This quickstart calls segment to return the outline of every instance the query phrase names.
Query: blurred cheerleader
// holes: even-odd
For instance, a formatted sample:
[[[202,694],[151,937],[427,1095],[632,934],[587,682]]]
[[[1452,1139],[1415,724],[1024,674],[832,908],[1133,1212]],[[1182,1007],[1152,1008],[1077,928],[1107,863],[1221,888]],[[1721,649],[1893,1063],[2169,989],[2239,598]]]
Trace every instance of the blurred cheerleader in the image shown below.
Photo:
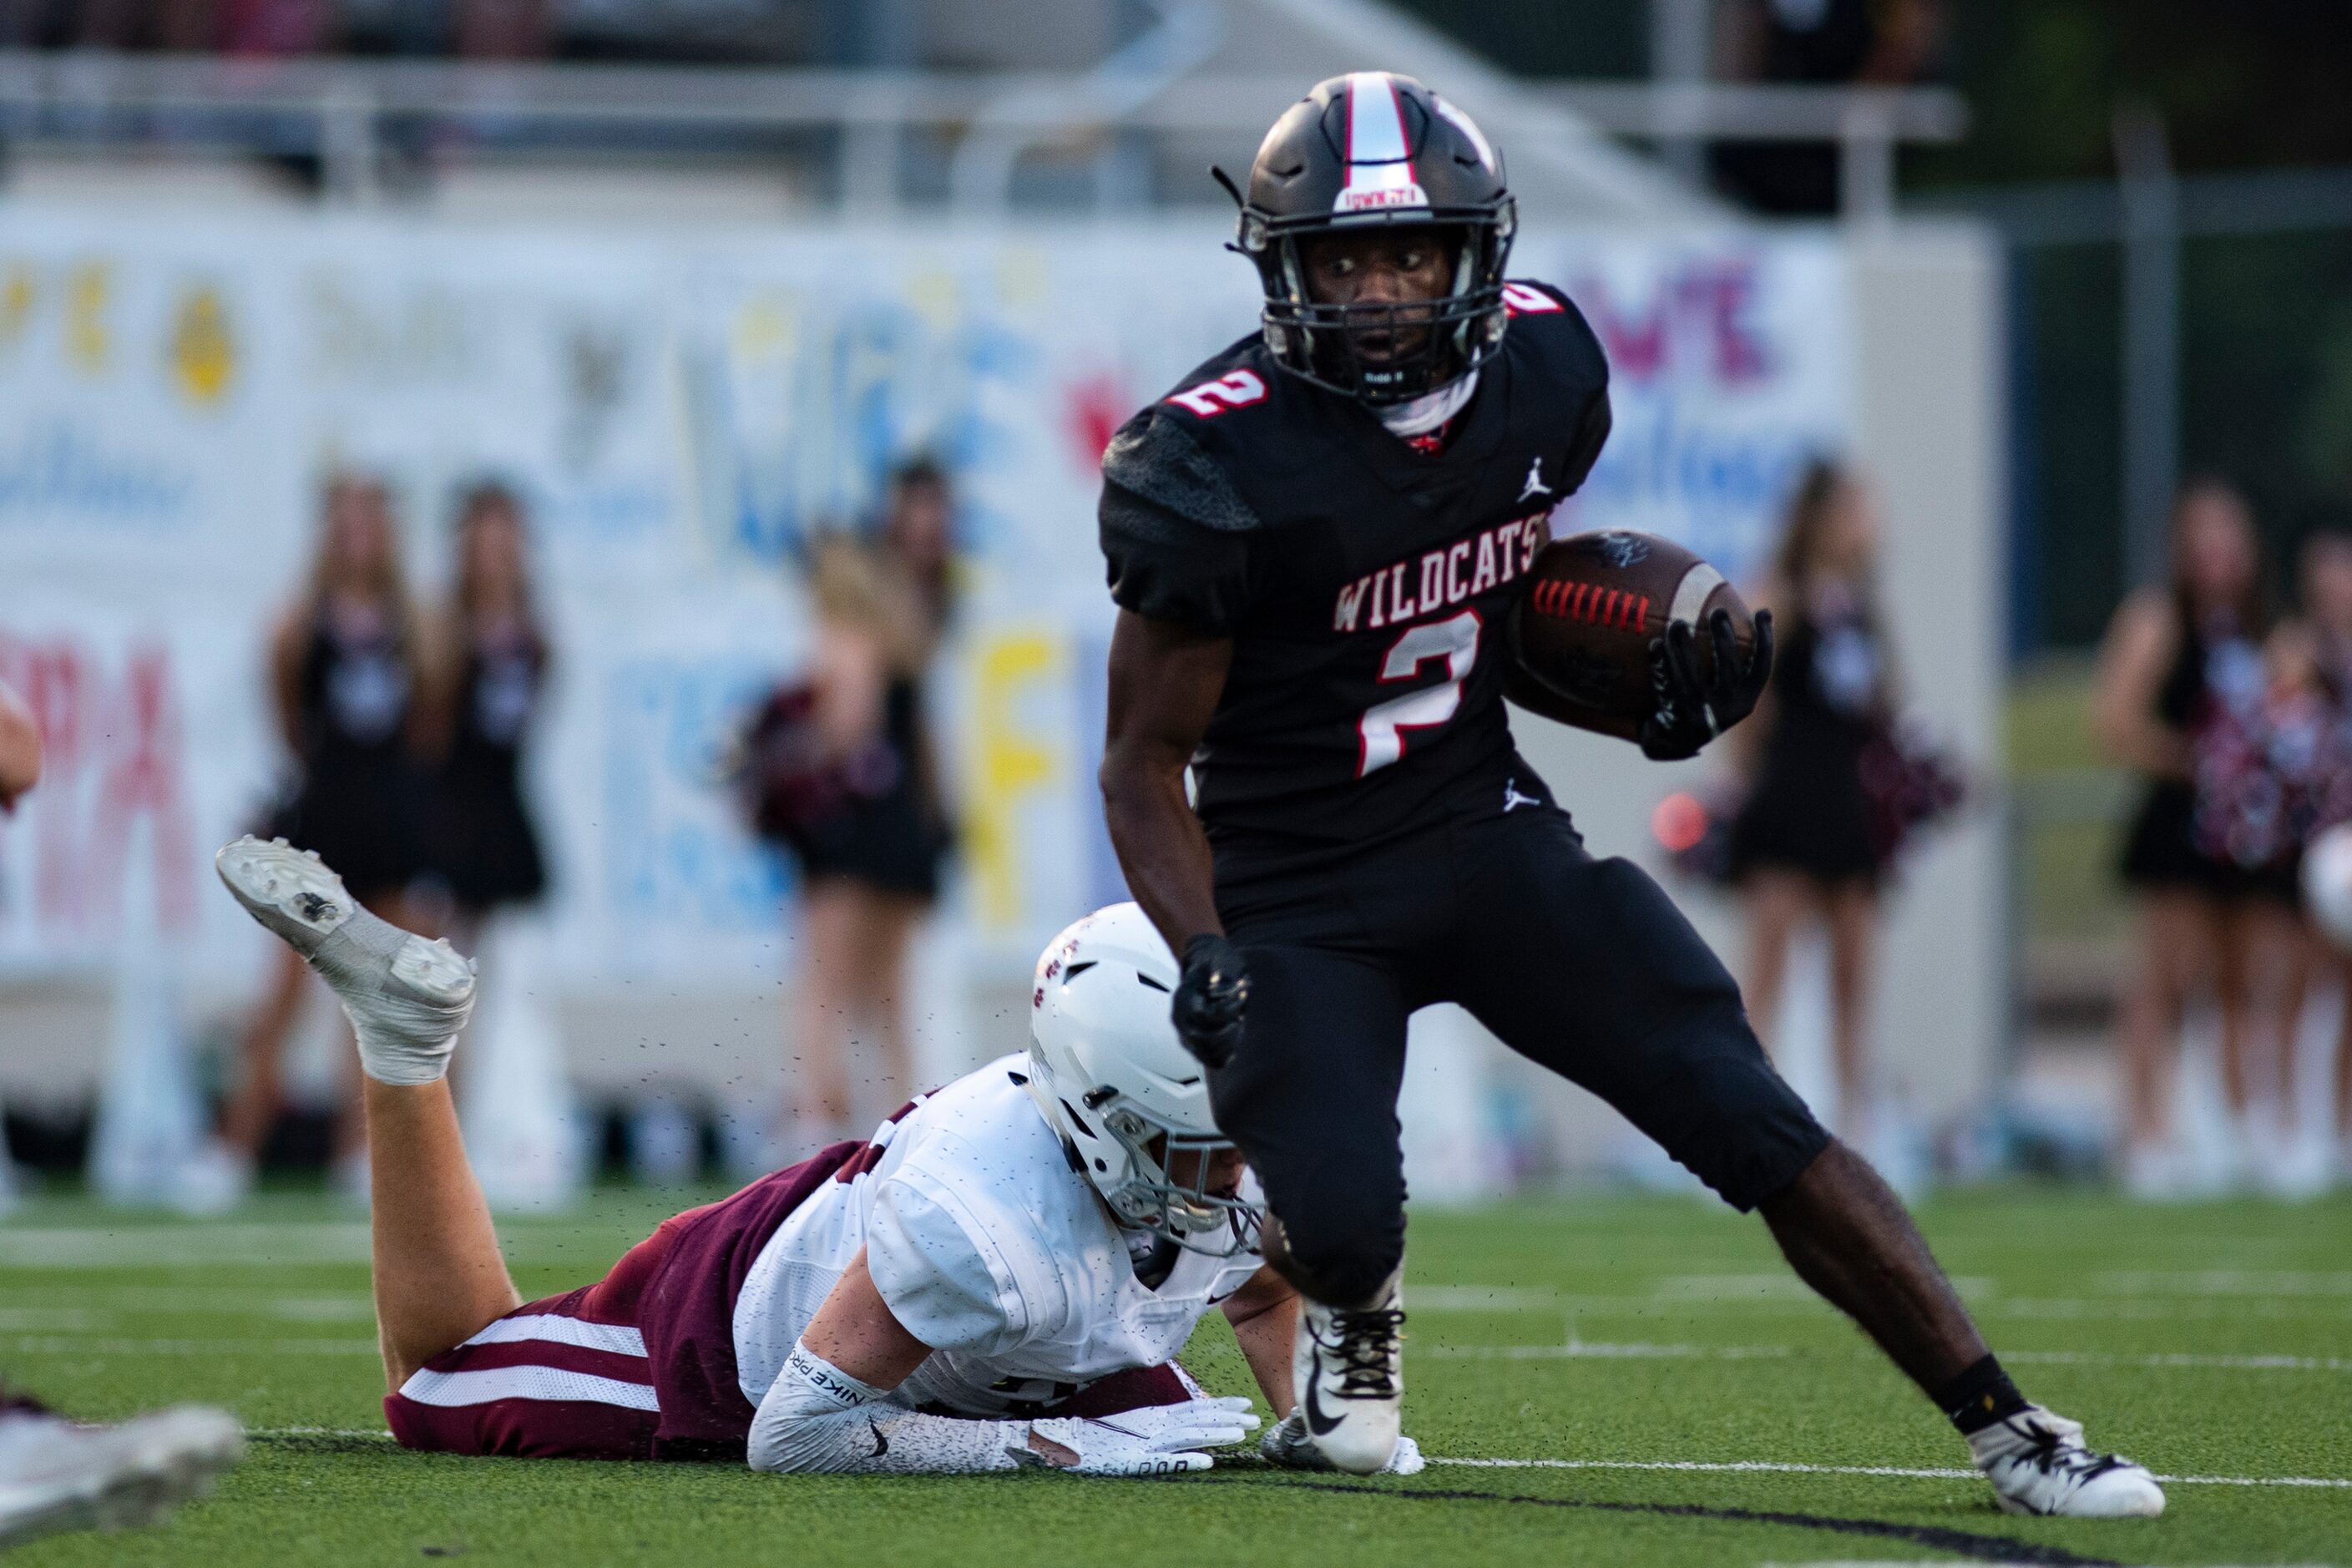
[[[739,784],[757,830],[794,855],[802,874],[803,960],[795,1003],[800,1085],[783,1135],[791,1158],[845,1134],[855,1121],[848,1046],[863,1023],[878,1058],[878,1089],[868,1098],[886,1109],[906,1098],[914,1078],[906,1016],[907,959],[914,930],[935,900],[951,838],[934,748],[925,718],[922,682],[949,616],[949,495],[940,469],[919,461],[896,474],[881,531],[873,544],[837,534],[815,546],[810,576],[819,622],[809,679],[774,693],[754,717],[745,739]]]
[[[1799,928],[1818,921],[1829,943],[1832,1038],[1840,1119],[1849,1141],[1865,1144],[1876,1090],[1866,1036],[1881,889],[1899,833],[1889,832],[1868,774],[1874,757],[1889,751],[1897,703],[1890,654],[1876,607],[1874,585],[1879,529],[1868,495],[1852,475],[1830,461],[1809,464],[1790,500],[1772,577],[1759,595],[1784,630],[1771,684],[1753,720],[1732,737],[1748,784],[1729,835],[1729,873],[1744,896],[1748,921],[1748,971],[1742,988],[1752,1019],[1772,1046],[1790,945]]]
[[[2307,539],[2299,560],[2300,616],[2281,632],[2279,656],[2311,715],[2312,750],[2298,795],[2298,848],[2307,848],[2320,835],[2352,823],[2352,534],[2327,530]],[[2301,1014],[2313,980],[2333,973],[2343,990],[2332,1072],[2332,1102],[2339,1180],[2352,1182],[2352,952],[2327,937],[2305,908],[2305,942],[2291,992],[2283,1037],[2288,1070],[2292,1070]]]
[[[422,640],[405,578],[387,487],[374,477],[345,472],[331,479],[323,492],[318,550],[300,593],[275,627],[268,658],[273,707],[295,771],[264,831],[317,853],[341,870],[353,898],[383,919],[413,927],[407,891],[424,868],[417,830],[418,785],[414,750]],[[269,985],[243,1037],[242,1079],[225,1109],[218,1142],[192,1178],[191,1203],[215,1207],[240,1195],[281,1110],[280,1068],[285,1043],[303,1007],[309,975],[300,957],[281,946],[274,951]],[[364,1135],[348,1079],[343,1086],[335,1137],[339,1174],[364,1172]]]
[[[550,645],[530,582],[525,521],[518,498],[503,485],[487,481],[469,489],[461,500],[457,528],[457,578],[449,604],[436,626],[425,734],[435,763],[425,817],[425,848],[436,877],[455,906],[451,935],[462,952],[475,951],[484,921],[497,909],[534,904],[547,886],[541,840],[521,792],[521,751],[539,710],[551,666]]]
[[[2182,1184],[2170,1151],[2172,1079],[2178,1039],[2190,996],[2210,984],[2220,1013],[2221,1083],[2234,1128],[2233,1168],[2252,1158],[2246,1129],[2255,1067],[2279,1029],[2278,994],[2294,942],[2291,847],[2266,746],[2271,670],[2263,646],[2269,628],[2255,525],[2243,498],[2220,479],[2200,479],[2184,487],[2173,507],[2170,585],[2137,591],[2118,609],[2102,649],[2095,718],[2109,752],[2148,781],[2126,843],[2121,873],[2140,899],[2140,963],[2118,1021],[2129,1101],[2124,1173],[2132,1190],[2155,1196]]]

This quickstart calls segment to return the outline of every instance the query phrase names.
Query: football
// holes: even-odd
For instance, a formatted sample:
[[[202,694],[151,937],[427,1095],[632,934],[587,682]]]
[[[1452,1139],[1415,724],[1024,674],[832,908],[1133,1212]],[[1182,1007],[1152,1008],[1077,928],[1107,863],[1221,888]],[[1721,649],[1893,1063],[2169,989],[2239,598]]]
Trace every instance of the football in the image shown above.
[[[1635,739],[1654,703],[1648,647],[1675,619],[1687,620],[1700,635],[1696,648],[1702,676],[1712,678],[1713,649],[1704,632],[1706,618],[1717,607],[1729,610],[1742,655],[1752,649],[1754,630],[1748,608],[1721,574],[1686,548],[1657,536],[1623,529],[1580,532],[1551,542],[1538,554],[1530,571],[1528,590],[1512,611],[1507,637],[1520,677],[1507,690],[1515,701],[1559,721],[1618,738]]]

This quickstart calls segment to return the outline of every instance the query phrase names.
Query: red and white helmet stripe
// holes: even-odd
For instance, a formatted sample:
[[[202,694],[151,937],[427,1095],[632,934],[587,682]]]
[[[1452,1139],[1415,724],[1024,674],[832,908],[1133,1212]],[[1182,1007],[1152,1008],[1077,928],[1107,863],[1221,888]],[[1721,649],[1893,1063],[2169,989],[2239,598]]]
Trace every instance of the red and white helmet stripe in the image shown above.
[[[1404,207],[1428,207],[1428,197],[1415,178],[1401,100],[1389,72],[1359,72],[1347,77],[1347,178],[1334,203],[1334,212],[1347,213]]]

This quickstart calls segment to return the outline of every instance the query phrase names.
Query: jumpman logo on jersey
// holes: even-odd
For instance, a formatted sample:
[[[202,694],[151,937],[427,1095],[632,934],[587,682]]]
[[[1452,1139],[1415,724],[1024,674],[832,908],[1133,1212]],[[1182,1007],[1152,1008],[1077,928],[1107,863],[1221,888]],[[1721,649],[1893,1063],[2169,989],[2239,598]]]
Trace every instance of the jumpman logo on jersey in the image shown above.
[[[1519,500],[1524,500],[1536,496],[1550,496],[1554,491],[1544,482],[1541,473],[1541,459],[1539,456],[1532,459]]]
[[[1507,779],[1506,794],[1503,810],[1506,814],[1521,805],[1541,807],[1544,803],[1538,798],[1525,794],[1517,790],[1516,778]]]

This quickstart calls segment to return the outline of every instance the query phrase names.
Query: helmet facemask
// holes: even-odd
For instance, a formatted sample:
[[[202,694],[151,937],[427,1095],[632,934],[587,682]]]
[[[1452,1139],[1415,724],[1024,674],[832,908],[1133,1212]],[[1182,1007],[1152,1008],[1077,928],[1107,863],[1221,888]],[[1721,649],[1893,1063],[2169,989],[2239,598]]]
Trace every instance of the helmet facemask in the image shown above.
[[[1229,1140],[1168,1128],[1114,1093],[1096,1110],[1096,1120],[1129,1155],[1125,1178],[1103,1190],[1105,1199],[1125,1227],[1149,1231],[1185,1249],[1214,1257],[1231,1257],[1255,1247],[1263,1208],[1236,1195],[1210,1191],[1210,1176],[1216,1156],[1234,1148]],[[1091,1109],[1102,1091],[1086,1097]]]
[[[1425,226],[1449,231],[1454,261],[1449,292],[1425,301],[1332,303],[1315,300],[1308,288],[1300,242],[1307,237],[1345,230],[1325,226],[1283,229],[1244,220],[1244,249],[1254,230],[1266,300],[1263,318],[1266,344],[1285,368],[1307,381],[1379,407],[1404,403],[1438,390],[1467,374],[1500,346],[1507,318],[1500,287],[1513,225],[1508,205],[1492,220],[1431,223]]]

